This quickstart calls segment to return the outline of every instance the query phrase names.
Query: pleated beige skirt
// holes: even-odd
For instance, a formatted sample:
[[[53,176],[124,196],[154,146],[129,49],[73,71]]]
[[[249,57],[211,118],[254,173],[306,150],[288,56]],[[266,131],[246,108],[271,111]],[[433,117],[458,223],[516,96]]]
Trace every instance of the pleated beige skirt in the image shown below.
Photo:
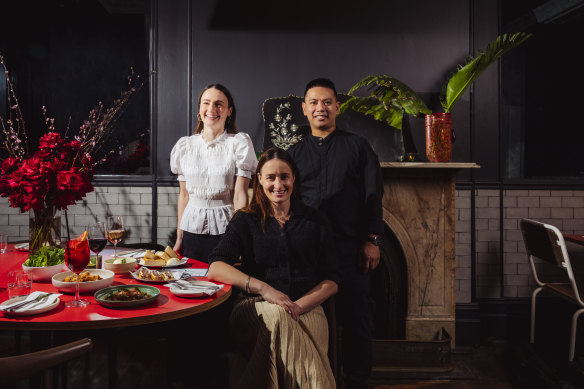
[[[230,324],[238,350],[233,356],[231,362],[230,387],[235,388],[246,388],[293,389],[297,388],[326,389],[336,387],[334,379],[327,354],[329,337],[327,320],[323,310],[320,306],[302,315],[297,323],[281,306],[269,303],[258,297],[243,299],[235,303],[230,319]]]

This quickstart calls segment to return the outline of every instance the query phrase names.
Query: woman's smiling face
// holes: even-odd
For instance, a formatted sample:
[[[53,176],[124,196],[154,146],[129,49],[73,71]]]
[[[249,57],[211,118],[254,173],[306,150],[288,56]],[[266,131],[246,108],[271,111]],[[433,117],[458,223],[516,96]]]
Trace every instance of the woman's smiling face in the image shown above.
[[[226,120],[231,114],[232,108],[228,106],[228,100],[224,93],[214,88],[209,88],[201,96],[199,111],[201,119],[206,127],[224,128]]]
[[[273,159],[268,161],[262,166],[261,170],[258,174],[258,178],[265,194],[273,204],[282,204],[290,201],[290,197],[292,194],[295,177],[290,166],[285,161],[277,159]]]

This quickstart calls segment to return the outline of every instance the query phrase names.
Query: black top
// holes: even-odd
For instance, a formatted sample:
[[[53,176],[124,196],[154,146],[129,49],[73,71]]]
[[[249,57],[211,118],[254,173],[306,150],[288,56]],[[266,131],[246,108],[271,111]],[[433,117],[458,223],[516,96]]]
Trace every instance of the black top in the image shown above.
[[[309,134],[288,150],[299,170],[300,178],[300,191],[303,203],[323,211],[330,221],[336,240],[348,240],[364,242],[368,234],[382,234],[383,230],[381,198],[383,193],[380,164],[377,156],[365,138],[337,128],[330,135],[323,139]]]
[[[263,281],[295,300],[301,297],[323,280],[330,280],[339,283],[340,279],[339,271],[335,262],[332,235],[329,223],[323,214],[312,208],[305,206],[299,201],[292,201],[289,220],[282,229],[275,218],[269,216],[266,221],[266,231],[262,231],[261,216],[238,211],[229,223],[219,245],[213,250],[208,262],[222,261],[233,265],[241,259],[243,272]]]

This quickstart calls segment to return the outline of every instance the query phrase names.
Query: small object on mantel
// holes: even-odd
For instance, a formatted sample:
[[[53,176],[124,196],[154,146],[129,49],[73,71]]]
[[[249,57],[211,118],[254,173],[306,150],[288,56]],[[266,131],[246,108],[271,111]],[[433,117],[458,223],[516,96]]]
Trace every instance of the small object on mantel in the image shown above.
[[[417,153],[416,153],[408,152],[410,153],[405,153],[402,157],[401,155],[397,162],[420,162],[420,160]]]

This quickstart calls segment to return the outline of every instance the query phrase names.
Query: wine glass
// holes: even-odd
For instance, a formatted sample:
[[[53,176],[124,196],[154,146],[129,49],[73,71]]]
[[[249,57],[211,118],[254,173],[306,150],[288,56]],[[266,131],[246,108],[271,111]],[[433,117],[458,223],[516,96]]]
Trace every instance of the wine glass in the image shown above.
[[[107,243],[105,223],[100,221],[95,222],[95,223],[88,226],[88,237],[90,250],[95,254],[95,259],[96,269],[102,268],[99,262],[99,254],[105,247]]]
[[[65,260],[67,267],[77,275],[76,284],[76,292],[75,299],[66,303],[66,307],[82,307],[90,303],[89,302],[80,298],[79,293],[79,274],[86,268],[89,263],[90,256],[89,243],[87,239],[82,240],[70,240],[66,242],[65,255]]]
[[[109,241],[114,245],[114,258],[118,257],[117,256],[117,245],[122,239],[125,233],[123,222],[123,216],[113,216],[108,218],[108,224],[106,232],[106,236]]]

